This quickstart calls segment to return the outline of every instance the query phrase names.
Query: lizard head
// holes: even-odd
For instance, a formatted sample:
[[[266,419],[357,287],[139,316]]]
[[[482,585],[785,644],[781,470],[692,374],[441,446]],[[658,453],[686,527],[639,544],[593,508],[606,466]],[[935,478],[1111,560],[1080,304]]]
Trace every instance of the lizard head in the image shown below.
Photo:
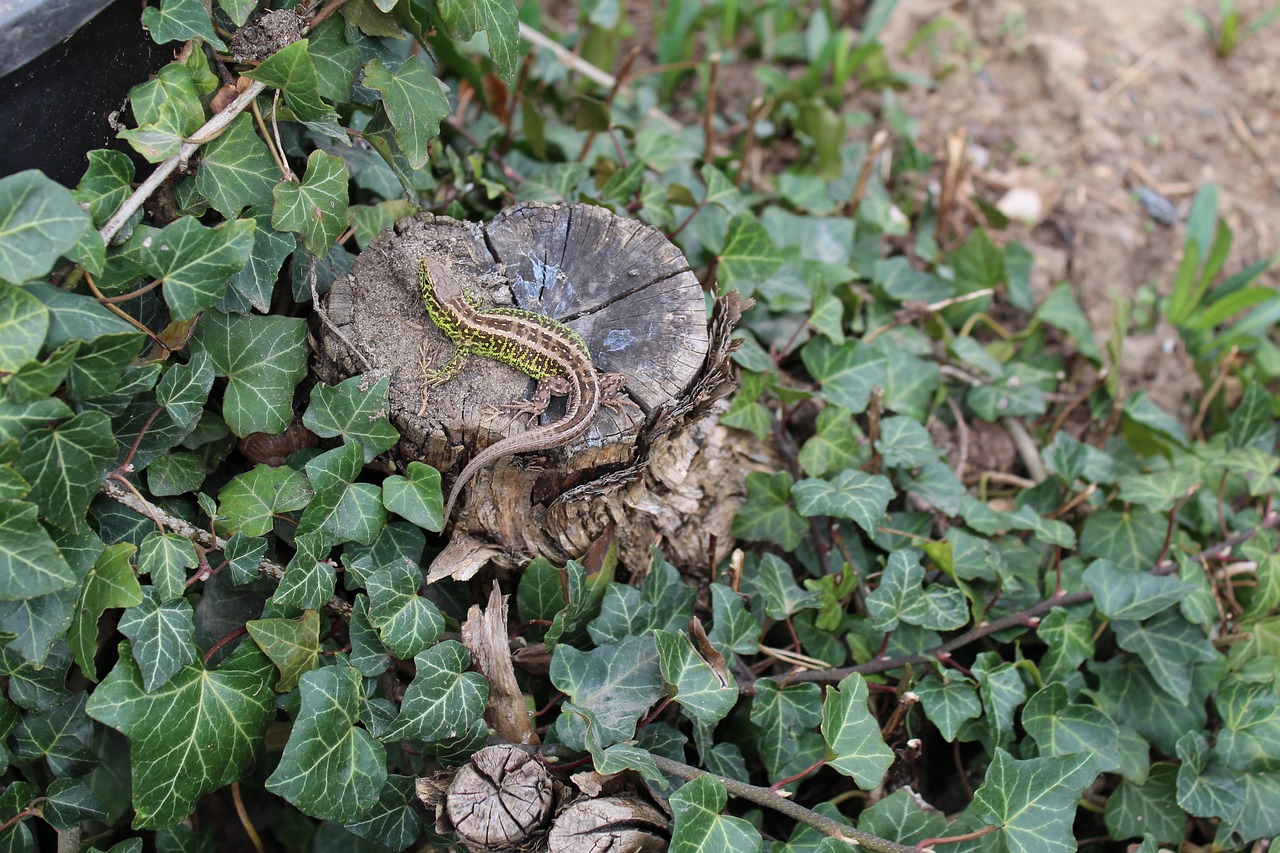
[[[433,257],[428,256],[420,259],[421,268],[424,277],[423,284],[424,293],[430,289],[440,301],[445,303],[462,301],[464,297],[462,286],[453,271],[449,266]]]

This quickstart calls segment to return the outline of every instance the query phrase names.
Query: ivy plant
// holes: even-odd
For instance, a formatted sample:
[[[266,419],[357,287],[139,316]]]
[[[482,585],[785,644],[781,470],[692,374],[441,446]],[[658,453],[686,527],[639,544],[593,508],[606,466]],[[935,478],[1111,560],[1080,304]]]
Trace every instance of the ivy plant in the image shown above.
[[[520,681],[551,766],[632,773],[669,807],[672,850],[1002,850],[1047,853],[1130,843],[1226,850],[1280,837],[1280,577],[1274,331],[1256,320],[1223,331],[1234,308],[1273,304],[1255,264],[1214,285],[1233,260],[1206,190],[1166,310],[1199,357],[1208,381],[1193,422],[1122,383],[1124,315],[1102,347],[1068,285],[1032,299],[1029,251],[996,228],[949,221],[924,191],[936,165],[886,95],[896,166],[887,174],[842,93],[916,83],[892,71],[877,35],[896,4],[877,0],[856,31],[823,7],[806,20],[777,0],[670,4],[655,55],[665,74],[578,85],[569,75],[624,64],[617,47],[631,31],[624,3],[585,3],[558,44],[538,6],[499,0],[342,0],[268,12],[261,0],[160,0],[138,22],[176,57],[132,89],[120,150],[91,151],[75,188],[28,170],[0,180],[0,845],[26,851],[56,833],[60,849],[351,849],[447,848],[414,783],[460,764],[486,743],[490,690],[456,633],[472,598],[465,584],[424,584],[422,568],[444,541],[439,472],[418,462],[393,475],[370,463],[399,440],[387,415],[388,383],[306,384],[313,303],[376,235],[415,210],[480,220],[519,200],[595,203],[665,230],[710,287],[754,297],[734,354],[741,387],[719,422],[776,466],[744,476],[731,532],[739,546],[722,566],[674,566],[660,550],[625,583],[608,559],[530,564],[512,584],[512,630],[547,656]],[[711,72],[740,56],[760,60],[769,98],[744,113],[681,77],[682,62]],[[270,464],[247,459],[240,440],[302,425],[318,439]],[[284,15],[297,26],[261,56],[247,54],[248,32]],[[774,173],[751,173],[765,151]]]

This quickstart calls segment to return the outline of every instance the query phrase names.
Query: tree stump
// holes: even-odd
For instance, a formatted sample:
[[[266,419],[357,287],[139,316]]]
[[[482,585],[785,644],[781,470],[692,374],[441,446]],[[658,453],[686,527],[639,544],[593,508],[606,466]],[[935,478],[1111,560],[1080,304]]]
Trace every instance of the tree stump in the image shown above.
[[[389,419],[403,437],[388,454],[391,465],[402,470],[412,461],[424,461],[442,472],[446,485],[480,449],[529,428],[528,419],[503,408],[532,396],[536,383],[512,366],[474,356],[455,379],[429,388],[423,374],[447,361],[453,345],[427,317],[418,280],[418,260],[429,255],[449,265],[482,306],[512,306],[545,314],[567,324],[584,338],[599,372],[622,374],[626,383],[618,406],[602,409],[591,428],[577,440],[551,451],[506,457],[476,475],[461,498],[452,540],[433,564],[427,580],[471,578],[487,561],[509,569],[540,555],[556,561],[581,555],[610,522],[616,523],[623,554],[647,563],[649,547],[680,525],[673,512],[663,522],[631,527],[627,510],[643,503],[655,518],[662,500],[648,489],[654,471],[670,485],[683,482],[697,446],[674,452],[670,443],[689,433],[732,388],[728,359],[731,329],[750,301],[733,296],[718,303],[709,329],[704,292],[678,249],[654,228],[594,206],[525,204],[506,212],[485,225],[425,214],[405,218],[376,238],[357,260],[348,278],[336,280],[323,302],[329,325],[318,328],[316,374],[331,384],[360,373],[371,383],[390,375]],[[728,515],[697,534],[694,552],[705,561],[708,533],[728,546],[730,520],[738,504],[730,500]],[[564,398],[554,398],[541,420],[548,424],[564,415]],[[707,421],[693,440],[702,445],[714,427]]]

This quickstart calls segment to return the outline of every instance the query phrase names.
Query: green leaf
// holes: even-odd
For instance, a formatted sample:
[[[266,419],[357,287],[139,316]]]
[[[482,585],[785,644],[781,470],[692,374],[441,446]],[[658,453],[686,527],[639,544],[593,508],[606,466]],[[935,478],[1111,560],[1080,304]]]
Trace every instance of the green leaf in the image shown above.
[[[905,845],[912,845],[929,838],[946,837],[946,817],[934,811],[927,811],[921,806],[921,802],[911,791],[900,789],[861,812],[858,817],[858,828],[864,832]]]
[[[712,596],[712,628],[708,638],[715,646],[725,652],[749,655],[757,653],[762,624],[746,609],[745,597],[722,583],[712,583],[710,589]]]
[[[360,48],[348,42],[343,34],[345,29],[340,19],[335,17],[324,22],[312,32],[310,39],[311,54],[317,77],[318,95],[336,104],[351,101],[352,88],[361,65],[361,55]]]
[[[36,786],[24,781],[14,781],[9,784],[0,796],[0,818],[6,822],[15,818],[39,797],[40,791]],[[17,822],[0,834],[0,848],[9,853],[19,853],[33,849],[33,837],[25,819]]]
[[[88,505],[101,486],[116,458],[117,450],[109,418],[100,412],[88,411],[52,427],[32,430],[25,436],[15,469],[32,486],[31,497],[40,508],[41,515],[64,530],[80,529]]]
[[[710,776],[702,775],[675,791],[670,799],[673,821],[672,835],[669,850],[673,853],[717,853],[721,851],[734,851],[738,853],[749,853],[762,850],[763,842],[759,833],[751,824],[741,818],[722,815],[727,799],[727,794],[723,785]]]
[[[860,456],[865,455],[859,445],[863,438],[862,432],[848,412],[837,406],[825,406],[818,415],[814,435],[806,441],[799,453],[799,461],[806,474],[816,477],[846,468],[858,467]]]
[[[27,362],[37,358],[47,333],[50,321],[49,312],[39,300],[21,288],[0,282],[0,372],[11,373]]]
[[[405,476],[393,475],[384,478],[382,500],[387,510],[397,514],[419,527],[435,532],[441,531],[444,525],[443,510],[443,498],[440,486],[440,476],[438,470],[419,462],[414,461],[409,463]]]
[[[809,527],[805,519],[789,506],[792,484],[791,475],[784,470],[773,475],[762,472],[752,472],[746,476],[747,499],[734,519],[733,534],[737,537],[754,541],[764,541],[776,543],[785,551],[793,551],[798,547]]]
[[[287,427],[293,416],[292,403],[294,388],[307,371],[306,323],[301,319],[273,316],[230,315],[208,310],[200,319],[191,343],[193,356],[202,352],[210,356],[216,375],[228,378],[222,412],[226,423],[235,435],[243,437],[255,432],[279,433]]]
[[[67,641],[81,669],[90,680],[97,681],[97,673],[94,658],[97,652],[99,619],[108,608],[132,608],[142,603],[143,596],[129,560],[136,550],[134,544],[122,542],[108,547],[100,554],[84,580],[79,603],[67,636]]]
[[[421,58],[411,55],[393,75],[377,57],[366,64],[363,85],[380,93],[388,116],[396,131],[396,140],[408,160],[410,168],[418,170],[428,162],[428,144],[439,135],[439,125],[450,109],[444,88]]]
[[[0,280],[16,284],[47,274],[57,259],[72,249],[91,224],[89,218],[79,207],[69,191],[36,170],[27,170],[0,179]]]
[[[377,677],[387,670],[390,665],[390,656],[369,619],[369,607],[367,597],[363,594],[357,595],[352,605],[352,614],[349,626],[349,632],[352,648],[350,655],[350,663],[366,677]]]
[[[44,758],[53,774],[60,776],[77,776],[88,772],[98,759],[92,748],[93,736],[93,724],[84,712],[86,697],[85,692],[77,692],[61,703],[24,715],[21,722],[13,731],[12,738],[17,756],[25,758]]]
[[[980,820],[998,827],[1009,850],[1071,853],[1076,847],[1072,826],[1077,804],[1084,790],[1095,778],[1092,754],[1076,754],[1053,758],[1038,758],[1018,761],[1002,749],[997,748],[983,785],[974,794],[973,812]]]
[[[325,257],[346,225],[348,200],[348,170],[341,159],[317,150],[310,153],[303,182],[283,180],[273,188],[274,204],[272,226],[277,230],[297,232],[303,236],[308,251],[319,258]]]
[[[1114,480],[1112,472],[1114,461],[1109,454],[1073,438],[1065,431],[1060,430],[1055,433],[1052,441],[1040,452],[1047,470],[1058,476],[1065,485],[1072,485],[1079,479],[1089,483],[1110,483]]]
[[[0,601],[0,631],[14,635],[7,646],[35,666],[44,666],[52,645],[66,633],[71,624],[73,611],[80,598],[79,586],[105,547],[100,539],[88,530],[72,534],[63,534],[38,557],[38,565],[47,570],[61,560],[66,560],[75,579],[73,585],[58,591],[18,601]],[[0,542],[21,542],[20,536],[10,532],[0,537]],[[12,578],[12,573],[0,568],[0,577]],[[6,504],[0,502],[0,516],[5,512]],[[5,552],[5,546],[0,544],[0,553]]]
[[[45,793],[46,798],[41,809],[41,815],[50,825],[59,830],[68,831],[73,829],[83,822],[104,820],[109,814],[99,798],[84,779],[59,778],[51,781]]]
[[[974,684],[964,679],[948,678],[930,678],[918,684],[915,688],[929,720],[935,724],[946,741],[953,742],[959,729],[965,721],[978,718],[982,712],[982,704]]]
[[[964,595],[959,589],[935,583],[923,590],[924,571],[917,551],[907,549],[891,552],[877,589],[868,595],[866,601],[870,625],[877,630],[888,632],[898,627],[898,620],[932,630],[953,630],[964,626],[969,620],[968,606]]]
[[[160,8],[148,7],[143,10],[142,23],[149,31],[156,44],[164,44],[171,41],[186,41],[190,39],[202,39],[215,49],[225,52],[228,48],[214,32],[208,9],[198,0],[161,0]]]
[[[590,710],[594,724],[594,741],[605,747],[633,739],[640,716],[665,693],[661,678],[656,647],[652,637],[627,637],[617,643],[599,647],[584,653],[569,645],[557,645],[551,661],[550,676],[553,685],[568,695],[575,707]],[[565,716],[573,715],[573,710],[567,707],[556,728],[564,724]]]
[[[370,622],[376,628],[383,643],[401,660],[413,657],[436,642],[444,628],[444,620],[438,609],[429,601],[416,593],[422,581],[421,572],[412,563],[400,562],[370,575],[366,582],[370,606]]]
[[[1167,525],[1164,518],[1144,510],[1136,509],[1128,512],[1105,510],[1094,513],[1086,520],[1080,536],[1080,551],[1082,556],[1111,561],[1121,571],[1146,571],[1152,568],[1162,549]]]
[[[1099,560],[1092,563],[1083,576],[1085,583],[1093,594],[1096,608],[1100,614],[1111,620],[1143,620],[1155,615],[1178,603],[1194,590],[1194,586],[1171,577],[1154,575],[1144,572],[1120,571],[1107,560]]]
[[[30,503],[14,500],[2,500],[0,504],[0,601],[20,601],[72,588],[77,582],[77,578],[47,532],[37,520],[37,507]]]
[[[1031,697],[1022,713],[1022,725],[1038,745],[1041,755],[1048,757],[1064,756],[1075,753],[1091,753],[1095,759],[1094,771],[1098,773],[1113,771],[1119,768],[1118,727],[1104,712],[1090,705],[1070,702],[1066,687],[1060,682],[1047,685]]]
[[[212,207],[228,219],[235,219],[246,206],[272,203],[272,188],[279,179],[279,171],[266,145],[258,136],[253,127],[253,119],[245,112],[234,119],[225,132],[205,146],[196,175],[196,188],[209,202]]]
[[[1273,770],[1280,759],[1280,699],[1269,682],[1255,683],[1236,678],[1227,681],[1212,699],[1222,724],[1213,753],[1224,765],[1240,771]]]
[[[413,805],[419,801],[415,789],[416,778],[411,776],[389,775],[377,802],[366,818],[359,822],[344,825],[346,830],[362,838],[368,839],[392,850],[404,850],[410,848],[421,832],[420,822]]]
[[[138,353],[145,336],[138,332],[130,332],[100,336],[91,343],[78,346],[76,359],[70,366],[67,381],[67,398],[73,400],[89,400],[115,393],[124,377],[125,369]]]
[[[1204,480],[1198,460],[1188,458],[1171,469],[1154,473],[1129,475],[1118,478],[1121,501],[1138,505],[1157,513],[1169,511],[1175,504],[1189,496],[1200,487]]]
[[[1196,731],[1188,731],[1177,741],[1176,754],[1182,762],[1177,773],[1177,802],[1187,812],[1198,817],[1219,818],[1225,821],[1234,821],[1241,813],[1244,803],[1244,791],[1237,772],[1222,767],[1212,760],[1212,752],[1202,734]]]
[[[274,468],[260,463],[249,471],[232,478],[219,493],[219,532],[233,532],[250,537],[263,536],[272,530],[277,517],[306,507],[315,495],[307,478],[303,473],[285,466]]]
[[[1239,403],[1232,413],[1227,436],[1227,447],[1231,449],[1250,447],[1256,447],[1269,453],[1274,449],[1277,431],[1273,411],[1273,401],[1271,396],[1261,384],[1253,383],[1248,386]]]
[[[57,347],[74,340],[89,341],[105,335],[136,331],[133,326],[110,312],[90,296],[68,292],[44,283],[34,283],[23,288],[36,297],[50,310],[50,328],[45,343],[46,347]]]
[[[205,114],[190,68],[180,63],[174,62],[162,67],[156,77],[131,89],[128,95],[139,127],[122,131],[117,135],[126,141],[149,162],[156,163],[178,154],[187,137],[193,134],[204,123]]]
[[[817,592],[802,590],[796,583],[792,570],[788,564],[775,554],[765,553],[756,560],[747,563],[743,577],[745,588],[753,597],[753,607],[762,609],[773,620],[783,620],[803,609],[820,607],[820,597]]]
[[[228,563],[228,567],[233,583],[240,585],[252,582],[257,579],[260,571],[261,559],[266,550],[268,543],[266,539],[254,538],[238,531],[228,541],[223,554]]]
[[[347,663],[336,664],[303,674],[300,685],[301,707],[279,765],[267,780],[266,787],[312,817],[349,823],[363,820],[376,803],[387,778],[385,749],[366,730],[355,727],[359,716],[361,675]]]
[[[759,733],[756,745],[772,779],[780,778],[784,770],[798,753],[802,736],[814,729],[820,723],[821,691],[817,684],[804,683],[781,686],[775,680],[766,678],[756,681],[756,693],[752,701],[750,719],[756,726]]]
[[[143,245],[142,257],[148,272],[164,282],[164,298],[176,320],[190,320],[219,301],[224,295],[229,277],[245,266],[254,243],[255,222],[251,220],[235,220],[210,229],[192,217],[182,217],[164,228],[159,234],[149,236]]]
[[[299,120],[306,122],[321,121],[334,115],[333,110],[320,98],[317,72],[310,52],[308,39],[300,39],[284,47],[266,59],[256,68],[245,72],[244,76],[264,83],[282,91],[286,104]]]
[[[387,407],[390,377],[386,376],[369,386],[366,376],[353,376],[335,387],[317,383],[311,390],[310,404],[303,417],[303,425],[322,438],[332,438],[340,436],[349,441],[358,441],[364,449],[364,462],[369,463],[379,454],[393,446],[400,436],[387,419]]]
[[[832,481],[811,478],[800,481],[792,489],[799,513],[805,516],[829,516],[853,520],[869,535],[874,535],[895,492],[889,480],[882,475],[869,475],[857,470],[844,470]]]
[[[718,661],[709,660],[698,651],[685,633],[657,630],[654,635],[659,655],[660,670],[665,681],[673,688],[676,701],[692,719],[705,724],[716,724],[733,709],[738,697],[737,683],[721,657]]]
[[[186,580],[186,570],[199,566],[199,558],[190,539],[180,534],[152,532],[144,539],[140,551],[138,571],[150,575],[159,602],[166,602],[181,598],[185,594]]]
[[[280,671],[280,677],[275,686],[276,692],[287,693],[295,688],[304,674],[319,666],[319,637],[320,619],[318,610],[306,610],[299,619],[272,618],[252,620],[245,624],[251,638]]]
[[[274,695],[267,682],[271,664],[255,650],[247,654],[245,644],[215,671],[207,671],[198,661],[183,668],[156,694],[147,694],[128,643],[121,643],[118,664],[91,696],[86,710],[91,717],[124,733],[130,739],[134,820],[136,829],[168,827],[192,812],[198,798],[240,778],[261,756],[266,728],[275,715]]]
[[[749,213],[741,213],[730,220],[725,237],[724,246],[719,256],[718,276],[721,294],[731,290],[738,290],[745,294],[750,294],[766,281],[781,264],[782,256],[764,227],[756,217]]]
[[[172,601],[162,601],[152,588],[146,588],[142,603],[126,610],[121,617],[118,629],[130,640],[146,692],[153,693],[165,686],[176,673],[196,659],[194,611],[185,597]]]
[[[1057,286],[1036,312],[1037,318],[1065,332],[1075,340],[1080,353],[1096,365],[1102,365],[1102,354],[1094,338],[1091,324],[1075,297],[1069,284],[1064,283]]]
[[[405,739],[427,743],[447,741],[483,716],[488,698],[488,682],[479,673],[466,671],[471,663],[471,655],[461,643],[449,639],[420,652],[414,657],[415,675],[405,692],[398,715],[381,737],[385,743]]]
[[[869,711],[867,700],[869,691],[861,674],[853,673],[842,680],[838,686],[830,687],[823,703],[821,729],[824,738],[834,757],[827,763],[843,775],[850,776],[861,789],[870,790],[880,784],[895,756],[882,739],[879,725]]]
[[[331,561],[325,559],[331,547],[331,542],[321,530],[295,536],[296,551],[286,568],[284,575],[272,597],[273,604],[281,608],[292,608],[302,610],[318,610],[332,597],[336,584],[336,571]]]
[[[191,358],[187,364],[173,364],[161,379],[156,388],[156,400],[178,424],[192,424],[203,410],[214,380],[213,366],[207,354],[203,352]]]
[[[1099,686],[1094,692],[1099,704],[1118,724],[1132,728],[1166,755],[1174,755],[1177,739],[1186,732],[1204,730],[1206,719],[1203,702],[1221,680],[1221,664],[1202,664],[1191,667],[1192,695],[1190,702],[1184,703],[1174,698],[1156,682],[1142,661],[1132,655],[1100,663],[1091,661],[1088,670],[1096,675]]]
[[[1113,623],[1119,645],[1140,657],[1162,689],[1179,702],[1185,703],[1189,701],[1192,685],[1192,664],[1216,661],[1220,656],[1200,627],[1185,620],[1175,611],[1166,611],[1144,623],[1121,621]]]
[[[103,225],[132,192],[131,183],[135,176],[135,169],[128,155],[121,150],[99,149],[86,152],[89,166],[73,194],[76,201],[87,206],[92,221],[95,226]]]
[[[1176,802],[1176,788],[1177,768],[1167,763],[1158,763],[1151,766],[1147,780],[1140,784],[1125,779],[1108,799],[1104,815],[1109,834],[1117,840],[1138,837],[1147,832],[1158,841],[1172,843],[1180,842],[1185,832],[1186,816]]]
[[[981,720],[993,741],[1002,742],[1012,735],[1014,710],[1026,699],[1026,688],[1014,664],[1001,661],[999,655],[993,652],[982,652],[970,669],[979,682],[979,692],[986,714],[985,719]]]
[[[871,347],[852,342],[837,346],[822,338],[816,338],[804,347],[801,353],[802,360],[813,379],[821,384],[820,396],[827,402],[856,414],[866,410],[872,392],[877,386],[884,387],[888,382],[887,361],[876,353]]]
[[[459,42],[468,41],[477,31],[485,31],[488,37],[489,54],[497,66],[500,74],[508,85],[513,84],[519,53],[519,23],[515,3],[511,0],[441,0],[437,5],[446,33],[454,40]]]
[[[893,468],[914,468],[936,460],[941,454],[922,424],[912,418],[901,416],[895,416],[882,420],[880,436],[875,443],[875,448],[882,456],[884,464]]]

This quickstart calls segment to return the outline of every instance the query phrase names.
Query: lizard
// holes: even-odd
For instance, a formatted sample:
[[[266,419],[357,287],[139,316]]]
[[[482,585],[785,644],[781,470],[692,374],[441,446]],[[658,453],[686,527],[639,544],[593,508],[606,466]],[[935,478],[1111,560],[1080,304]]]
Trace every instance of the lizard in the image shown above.
[[[613,406],[624,376],[598,373],[584,339],[569,326],[545,314],[512,307],[478,307],[464,292],[460,282],[449,267],[432,257],[419,258],[418,272],[422,298],[431,321],[454,343],[455,351],[444,367],[423,373],[427,387],[445,382],[459,375],[470,353],[502,362],[539,381],[538,388],[532,401],[514,404],[508,408],[535,415],[544,411],[552,396],[566,396],[566,414],[554,421],[488,445],[469,461],[453,483],[444,510],[444,523],[448,522],[461,491],[480,469],[508,455],[554,448],[574,440],[589,429],[602,405]]]

